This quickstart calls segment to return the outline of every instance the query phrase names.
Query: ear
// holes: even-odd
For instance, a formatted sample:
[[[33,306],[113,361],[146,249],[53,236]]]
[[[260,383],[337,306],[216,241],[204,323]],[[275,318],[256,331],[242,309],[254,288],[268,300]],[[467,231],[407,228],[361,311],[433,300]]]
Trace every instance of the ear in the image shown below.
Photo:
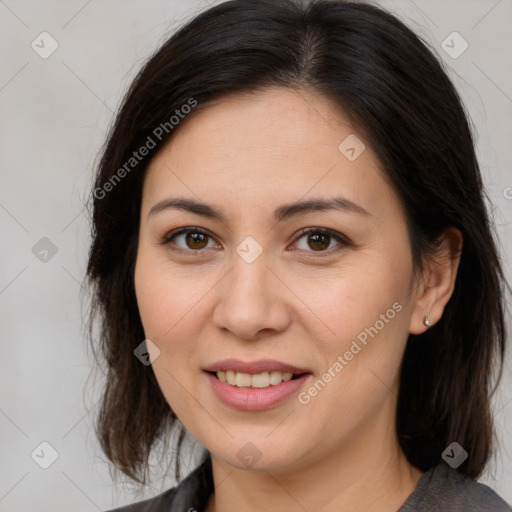
[[[410,329],[410,334],[421,334],[426,331],[427,327],[424,322],[427,315],[431,325],[437,323],[441,318],[454,289],[463,243],[463,238],[461,232],[453,227],[445,229],[438,238],[438,243],[433,252],[426,257],[423,274],[419,280],[415,292],[416,299],[411,316]]]

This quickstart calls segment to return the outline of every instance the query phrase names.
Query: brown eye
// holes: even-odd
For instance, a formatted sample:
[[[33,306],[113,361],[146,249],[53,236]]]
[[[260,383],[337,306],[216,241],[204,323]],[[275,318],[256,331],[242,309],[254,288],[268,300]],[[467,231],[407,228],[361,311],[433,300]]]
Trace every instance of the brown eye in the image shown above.
[[[351,245],[348,239],[335,231],[325,228],[317,228],[313,229],[307,229],[302,231],[300,236],[295,244],[298,249],[308,252],[327,253],[343,249],[343,248]]]
[[[202,249],[206,247],[208,239],[208,236],[201,233],[190,232],[185,234],[185,242],[188,248],[195,249]]]
[[[316,251],[319,250],[323,250],[327,249],[330,243],[330,236],[323,234],[312,234],[308,236],[308,244],[310,248]]]
[[[196,252],[206,249],[211,248],[215,246],[213,238],[206,232],[198,228],[194,228],[183,228],[170,233],[164,237],[161,244],[168,244],[176,246],[177,250]]]

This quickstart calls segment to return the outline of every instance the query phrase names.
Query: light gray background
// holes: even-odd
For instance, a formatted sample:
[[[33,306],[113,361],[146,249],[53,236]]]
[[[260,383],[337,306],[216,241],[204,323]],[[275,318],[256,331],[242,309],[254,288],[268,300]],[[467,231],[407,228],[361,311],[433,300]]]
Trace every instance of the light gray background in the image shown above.
[[[95,159],[123,92],[141,64],[174,28],[209,4],[206,0],[99,1],[0,0],[0,226],[0,307],[2,326],[0,369],[0,511],[97,511],[151,496],[174,484],[171,479],[157,480],[136,498],[131,485],[113,485],[92,429],[92,412],[99,396],[97,389],[83,397],[84,386],[93,364],[91,354],[86,350],[79,294],[84,273],[89,240],[87,214],[82,204],[91,182]],[[512,118],[512,0],[414,0],[385,0],[376,2],[398,13],[414,30],[435,47],[447,66],[478,130],[478,152],[498,228],[508,277],[511,282],[512,222],[511,122]],[[497,456],[482,479],[512,503],[512,381],[509,355],[502,385],[495,406],[500,442]],[[59,457],[48,469],[41,469],[30,456],[43,440],[53,445]],[[49,32],[60,46],[48,59],[42,59],[30,46],[43,30]],[[459,58],[453,60],[440,45],[452,31],[458,31],[470,46]],[[44,263],[31,250],[42,237],[50,238],[58,252]]]

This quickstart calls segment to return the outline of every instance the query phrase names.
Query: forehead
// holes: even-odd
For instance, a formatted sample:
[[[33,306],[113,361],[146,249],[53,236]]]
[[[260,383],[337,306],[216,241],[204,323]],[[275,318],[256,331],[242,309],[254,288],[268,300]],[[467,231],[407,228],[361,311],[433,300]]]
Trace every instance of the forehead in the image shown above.
[[[171,139],[152,160],[147,171],[144,195],[155,201],[163,199],[166,193],[177,193],[233,203],[238,199],[240,206],[259,208],[270,203],[280,204],[312,195],[316,197],[331,197],[334,191],[361,205],[365,209],[381,207],[388,201],[396,202],[396,198],[385,180],[376,155],[337,105],[324,97],[302,90],[275,88],[248,94],[239,94],[227,96],[196,110],[190,118],[185,120]]]
[[[231,94],[197,108],[193,113],[191,122],[184,122],[170,143],[171,146],[184,152],[196,149],[188,158],[207,157],[207,152],[214,151],[216,155],[222,155],[224,150],[228,150],[238,158],[243,159],[246,152],[248,158],[256,154],[273,158],[280,157],[287,160],[297,159],[303,152],[313,156],[330,148],[332,153],[338,157],[338,146],[345,134],[355,133],[356,130],[342,111],[334,102],[310,91],[281,88],[269,88],[255,92]]]

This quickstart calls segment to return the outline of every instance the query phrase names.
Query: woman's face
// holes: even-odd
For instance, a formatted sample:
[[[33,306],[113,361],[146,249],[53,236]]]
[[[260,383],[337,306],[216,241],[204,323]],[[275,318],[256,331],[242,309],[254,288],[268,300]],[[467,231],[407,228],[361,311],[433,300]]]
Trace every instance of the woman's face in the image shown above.
[[[215,456],[236,467],[281,471],[320,461],[333,454],[354,457],[382,448],[381,443],[393,434],[400,362],[416,311],[411,252],[404,215],[395,193],[383,177],[374,152],[333,103],[310,92],[276,88],[255,94],[230,96],[197,112],[151,161],[144,184],[135,282],[138,304],[153,363],[153,369],[164,396],[187,430]]]

